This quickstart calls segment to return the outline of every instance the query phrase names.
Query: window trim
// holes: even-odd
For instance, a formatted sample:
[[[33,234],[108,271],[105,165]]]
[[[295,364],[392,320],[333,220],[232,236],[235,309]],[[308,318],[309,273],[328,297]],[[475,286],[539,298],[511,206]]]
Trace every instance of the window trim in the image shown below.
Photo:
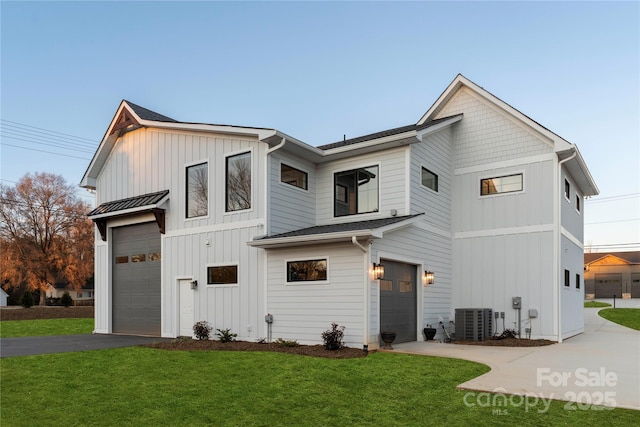
[[[292,187],[298,190],[303,191],[309,193],[309,173],[306,171],[296,167],[292,166],[289,164],[282,161],[280,163],[279,172],[280,176],[279,183],[286,186],[288,188]],[[305,187],[300,187],[294,184],[289,183],[282,180],[282,167],[285,166],[296,171],[305,174]]]
[[[239,271],[240,271],[238,263],[231,262],[229,263],[223,263],[207,264],[205,273],[206,281],[206,287],[238,287],[240,279]],[[209,268],[218,268],[220,267],[236,267],[236,283],[209,283]]]
[[[482,199],[487,198],[494,197],[498,197],[508,195],[513,195],[526,192],[526,187],[525,172],[522,170],[504,173],[499,175],[487,175],[479,177],[479,190],[478,197]],[[504,192],[491,193],[482,195],[482,182],[485,180],[510,177],[518,175],[522,177],[521,181],[521,189],[512,191]]]
[[[564,287],[568,289],[570,288],[570,270],[566,269],[564,269]]]
[[[286,286],[317,285],[326,285],[330,284],[330,261],[329,256],[320,255],[316,256],[297,258],[289,258],[284,260],[284,271],[285,279],[284,283]],[[289,264],[295,262],[306,262],[309,261],[325,261],[326,265],[326,280],[307,280],[289,281]]]
[[[581,288],[581,278],[580,274],[576,273],[575,276],[575,281],[576,279],[575,286],[576,290],[580,290]]]
[[[234,152],[226,153],[224,157],[223,171],[224,175],[224,193],[223,197],[224,215],[230,215],[245,212],[251,212],[254,208],[254,185],[255,181],[254,176],[253,154],[253,149],[249,149],[247,150],[242,150]],[[250,154],[251,191],[250,207],[249,208],[233,210],[228,210],[228,160],[233,157],[244,155],[245,154]]]
[[[581,201],[582,197],[580,196],[578,192],[575,193],[576,197],[575,199],[576,201],[576,206],[575,206],[577,214],[581,214],[581,205],[582,205]]]
[[[439,178],[438,174],[435,173],[429,169],[424,166],[421,166],[420,177],[420,183],[422,187],[436,193],[439,193]],[[423,184],[423,174],[425,171],[431,174],[435,177],[435,189],[433,189]]]
[[[375,162],[373,163],[367,163],[366,166],[355,166],[344,169],[336,170],[332,171],[333,185],[333,193],[332,197],[333,205],[333,219],[338,218],[359,216],[368,215],[378,215],[381,211],[381,166],[380,162]],[[337,216],[336,193],[336,187],[339,185],[345,187],[341,184],[337,184],[336,177],[337,174],[355,171],[362,169],[373,168],[371,167],[376,167],[378,171],[377,180],[378,178],[377,193],[377,209],[372,211],[366,212],[342,215]],[[346,203],[349,203],[349,194],[347,190],[346,195]],[[356,203],[358,203],[357,196],[356,197]]]
[[[565,200],[569,203],[571,203],[571,198],[570,200],[571,192],[571,184],[567,178],[565,176],[564,181],[564,192],[563,192]]]
[[[194,220],[205,219],[209,217],[210,213],[210,187],[209,183],[210,179],[209,166],[209,159],[200,159],[200,160],[184,164],[185,178],[185,185],[184,183],[185,194],[184,209],[185,221],[190,221]],[[196,166],[207,165],[207,213],[204,215],[193,216],[189,216],[188,212],[189,204],[189,193],[188,188],[189,184],[188,173],[189,168],[196,167]]]

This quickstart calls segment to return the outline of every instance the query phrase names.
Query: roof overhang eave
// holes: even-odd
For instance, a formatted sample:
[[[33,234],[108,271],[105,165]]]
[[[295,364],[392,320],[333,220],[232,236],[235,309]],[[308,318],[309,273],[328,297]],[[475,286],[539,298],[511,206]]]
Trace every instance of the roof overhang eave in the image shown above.
[[[561,160],[568,158],[575,153],[574,157],[567,161],[565,165],[572,177],[576,182],[584,196],[594,196],[599,194],[600,192],[580,152],[576,146],[572,145],[569,149],[561,151],[557,151],[558,158]]]
[[[266,249],[304,246],[318,244],[346,242],[351,242],[353,237],[360,239],[374,239],[383,237],[377,230],[366,229],[368,230],[360,230],[345,232],[328,233],[297,236],[293,236],[278,238],[257,239],[247,242],[248,246]]]
[[[88,218],[93,221],[110,218],[128,216],[143,213],[150,212],[155,209],[159,209],[169,198],[169,193],[165,196],[156,203],[151,204],[128,209],[111,212],[100,214],[92,215],[88,215]]]

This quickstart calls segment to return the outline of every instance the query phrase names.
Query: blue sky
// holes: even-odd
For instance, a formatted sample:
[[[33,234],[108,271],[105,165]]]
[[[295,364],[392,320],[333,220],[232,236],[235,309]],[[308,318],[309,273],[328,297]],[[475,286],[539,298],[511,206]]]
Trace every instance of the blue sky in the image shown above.
[[[0,178],[10,186],[27,172],[47,171],[63,175],[71,183],[79,183],[94,150],[123,98],[178,120],[276,128],[314,146],[416,122],[459,72],[527,115],[579,147],[602,193],[585,204],[585,244],[602,245],[640,242],[640,2],[120,2],[0,2],[1,23],[1,111],[2,121]],[[78,193],[89,202],[89,195],[82,190]]]

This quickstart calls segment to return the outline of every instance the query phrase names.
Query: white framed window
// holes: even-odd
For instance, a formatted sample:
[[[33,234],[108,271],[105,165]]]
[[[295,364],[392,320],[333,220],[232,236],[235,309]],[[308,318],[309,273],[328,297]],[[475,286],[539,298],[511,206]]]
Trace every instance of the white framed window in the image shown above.
[[[480,181],[480,196],[485,196],[508,193],[519,192],[524,191],[524,184],[523,173],[518,173],[516,174],[499,176],[487,178],[482,178]]]
[[[308,190],[308,173],[288,165],[284,163],[281,163],[280,172],[280,180],[281,182],[304,190]]]
[[[286,281],[288,284],[297,283],[328,283],[328,258],[315,258],[311,259],[290,260],[286,261]]]
[[[565,177],[564,184],[564,194],[565,198],[569,203],[570,201],[571,186],[569,182]]]
[[[226,163],[225,167],[226,181],[225,189],[226,197],[226,212],[233,212],[241,210],[246,210],[251,208],[252,179],[251,152],[245,152],[226,157]]]
[[[570,271],[566,269],[564,271],[564,286],[567,288],[571,287],[570,286]]]
[[[238,266],[233,264],[228,265],[210,266],[207,267],[207,285],[238,285]]]
[[[581,211],[581,197],[576,191],[576,198],[575,196],[576,202],[575,207],[577,212],[580,213]]]
[[[421,174],[421,182],[423,186],[428,188],[438,193],[438,175],[432,172],[424,167],[422,167]]]
[[[186,166],[186,219],[194,218],[208,215],[208,166],[207,162]]]

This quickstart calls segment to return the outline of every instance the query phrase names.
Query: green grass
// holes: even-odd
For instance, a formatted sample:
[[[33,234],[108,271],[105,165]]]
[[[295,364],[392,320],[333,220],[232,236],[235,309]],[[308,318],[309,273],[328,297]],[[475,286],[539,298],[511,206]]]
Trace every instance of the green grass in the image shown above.
[[[488,371],[487,366],[462,360],[389,353],[375,353],[366,358],[341,360],[306,357],[278,353],[206,351],[196,352],[133,348],[9,358],[0,359],[0,373],[3,391],[0,396],[2,426],[117,425],[144,426],[212,425],[217,426],[333,426],[512,425],[525,426],[552,425],[633,425],[637,420],[638,412],[628,410],[564,410],[565,402],[553,402],[548,412],[538,413],[536,408],[525,409],[524,405],[498,408],[507,411],[507,415],[493,415],[495,407],[467,406],[464,400],[466,392],[454,389],[457,385]]]
[[[0,321],[0,338],[6,338],[32,336],[74,335],[77,334],[88,334],[92,332],[94,328],[94,318],[71,318],[69,319],[51,319],[29,320]]]
[[[599,310],[598,315],[606,319],[621,325],[640,331],[640,309],[634,308],[607,308],[609,309]]]
[[[602,302],[594,301],[588,301],[584,302],[584,307],[587,308],[595,308],[610,307],[611,305],[612,304]]]

